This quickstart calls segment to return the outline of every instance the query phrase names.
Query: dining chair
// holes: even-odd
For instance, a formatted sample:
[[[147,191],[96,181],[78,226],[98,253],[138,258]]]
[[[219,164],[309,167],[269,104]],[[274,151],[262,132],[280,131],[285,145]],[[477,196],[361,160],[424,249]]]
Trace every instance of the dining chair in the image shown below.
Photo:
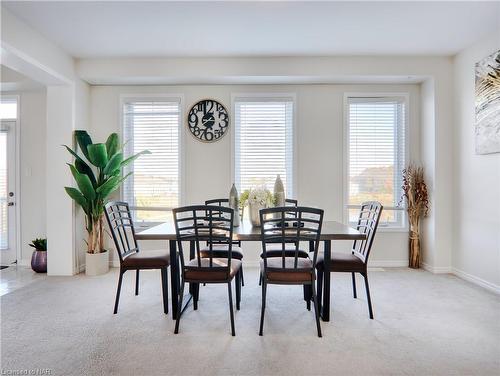
[[[243,254],[242,250],[241,241],[233,241],[232,252],[232,258],[237,259],[241,261],[243,258]],[[227,258],[227,254],[228,250],[225,244],[220,244],[214,243],[214,257],[218,257]],[[227,207],[229,206],[229,199],[211,199],[205,201],[205,205],[213,205]],[[201,257],[204,258],[208,257],[209,252],[208,247],[209,244],[207,242],[207,247],[202,248],[200,252]],[[240,269],[241,277],[241,281],[243,287],[244,285],[243,264]]]
[[[259,335],[263,336],[264,313],[265,315],[267,285],[271,284],[294,285],[310,286],[314,307],[318,337],[322,337],[319,316],[319,312],[315,284],[316,275],[314,265],[316,264],[324,211],[320,209],[296,206],[292,208],[284,207],[260,209],[261,235],[263,257],[260,263],[262,279],[262,299],[260,328]],[[299,249],[301,242],[313,243],[312,257],[300,257],[301,250]],[[277,243],[281,245],[281,255],[277,257],[267,257],[268,245]],[[289,244],[294,244],[295,248],[292,256]],[[287,215],[287,212],[294,212],[293,216]]]
[[[281,256],[281,244],[275,243],[277,244],[269,244],[267,251],[267,257],[277,257]],[[285,207],[298,207],[298,200],[292,199],[285,199]],[[288,254],[293,255],[293,251],[295,250],[295,244],[289,242],[284,244],[292,251]],[[296,217],[297,213],[293,211],[287,211],[285,215],[292,217]],[[299,257],[308,257],[308,251],[302,251],[299,255]],[[261,253],[260,257],[262,258],[263,254]]]
[[[128,203],[117,201],[113,201],[106,204],[104,213],[119,257],[120,265],[119,278],[116,295],[114,310],[114,314],[117,314],[123,277],[124,273],[129,270],[136,270],[135,289],[135,295],[139,295],[139,274],[140,270],[149,269],[159,269],[161,272],[161,277],[164,313],[168,315],[168,268],[170,264],[170,255],[168,250],[163,250],[141,251],[136,240],[134,226]]]
[[[267,249],[267,257],[281,257],[281,244],[275,243],[276,244],[269,243]],[[288,197],[285,201],[285,207],[298,207],[298,200],[294,199],[288,199]],[[292,243],[285,243],[287,248],[289,249],[288,255],[292,256],[294,255],[295,245]],[[308,252],[306,251],[299,251],[299,257],[308,258]],[[296,212],[289,212],[287,211],[286,215],[293,217],[296,215]],[[262,280],[262,276],[259,276],[259,286],[261,286]],[[263,258],[263,253],[261,253],[259,257]]]
[[[196,311],[198,307],[199,289],[200,283],[227,284],[229,301],[231,328],[231,335],[235,335],[233,304],[231,284],[235,278],[236,300],[236,309],[240,310],[241,290],[241,260],[233,259],[232,245],[233,223],[234,213],[233,209],[221,206],[199,205],[178,208],[173,210],[174,220],[181,265],[181,280],[180,299],[174,333],[178,334],[181,314],[184,289],[185,282],[193,284],[193,306]],[[183,242],[188,242],[195,247],[195,258],[186,262],[184,258]],[[216,244],[221,244],[227,247],[227,251],[222,258],[216,248]],[[202,257],[201,253],[202,245],[207,241],[208,247],[206,257]]]
[[[367,268],[368,260],[373,242],[378,226],[383,207],[380,202],[372,201],[362,202],[357,222],[356,229],[367,236],[364,240],[358,240],[354,241],[351,254],[331,252],[330,262],[325,263],[324,254],[319,255],[316,263],[316,267],[318,274],[317,286],[318,296],[322,296],[323,290],[324,274],[334,272],[346,272],[351,273],[354,298],[357,298],[355,273],[360,273],[364,278],[370,320],[373,319],[373,312],[369,288]]]

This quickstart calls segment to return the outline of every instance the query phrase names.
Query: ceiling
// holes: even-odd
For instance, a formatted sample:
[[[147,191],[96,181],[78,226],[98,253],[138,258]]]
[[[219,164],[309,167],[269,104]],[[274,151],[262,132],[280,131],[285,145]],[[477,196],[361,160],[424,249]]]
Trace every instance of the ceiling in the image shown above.
[[[500,2],[322,2],[261,2],[199,2],[185,1],[143,2],[139,1],[119,2],[31,2],[1,1],[3,6],[73,56],[79,58],[130,57],[248,56],[359,55],[452,55],[472,44],[486,34],[500,29]]]

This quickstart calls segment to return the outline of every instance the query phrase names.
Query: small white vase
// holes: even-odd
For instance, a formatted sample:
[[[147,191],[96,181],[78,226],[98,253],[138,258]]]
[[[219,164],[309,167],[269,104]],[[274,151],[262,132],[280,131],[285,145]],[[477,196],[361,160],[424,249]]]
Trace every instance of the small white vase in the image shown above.
[[[259,227],[261,226],[260,219],[260,209],[264,209],[266,207],[265,205],[248,203],[249,209],[249,213],[251,225],[255,227]]]
[[[109,271],[109,254],[108,250],[101,253],[93,254],[86,252],[86,259],[85,274],[88,276],[95,276],[104,274]]]

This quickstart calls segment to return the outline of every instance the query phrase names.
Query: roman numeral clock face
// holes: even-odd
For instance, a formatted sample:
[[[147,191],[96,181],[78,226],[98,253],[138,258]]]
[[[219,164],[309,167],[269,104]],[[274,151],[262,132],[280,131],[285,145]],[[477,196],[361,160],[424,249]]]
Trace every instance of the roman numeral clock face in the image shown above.
[[[201,141],[206,142],[214,142],[222,138],[228,130],[229,122],[229,116],[225,107],[217,101],[210,99],[204,99],[193,105],[188,114],[188,126],[192,135]]]

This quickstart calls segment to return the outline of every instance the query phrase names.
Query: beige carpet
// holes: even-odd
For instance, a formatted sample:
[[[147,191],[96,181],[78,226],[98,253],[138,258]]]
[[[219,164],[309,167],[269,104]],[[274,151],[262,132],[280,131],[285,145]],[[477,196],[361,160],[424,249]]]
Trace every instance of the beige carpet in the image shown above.
[[[316,337],[313,313],[306,310],[300,287],[269,286],[264,337],[258,337],[258,331],[261,295],[257,282],[257,270],[247,269],[241,309],[236,315],[236,336],[231,338],[226,287],[221,285],[201,287],[199,311],[193,311],[191,306],[182,317],[180,334],[174,336],[171,315],[165,316],[162,311],[159,272],[142,272],[141,293],[137,297],[133,295],[133,273],[126,273],[119,313],[112,315],[113,302],[117,278],[116,269],[102,277],[49,277],[1,297],[1,366],[3,374],[9,370],[51,369],[53,375],[291,375],[500,375],[500,298],[452,276],[402,269],[372,272],[370,276],[375,319],[369,321],[362,280],[358,279],[359,299],[353,300],[349,274],[335,275],[332,281],[333,301],[332,322],[322,324],[324,338]]]

